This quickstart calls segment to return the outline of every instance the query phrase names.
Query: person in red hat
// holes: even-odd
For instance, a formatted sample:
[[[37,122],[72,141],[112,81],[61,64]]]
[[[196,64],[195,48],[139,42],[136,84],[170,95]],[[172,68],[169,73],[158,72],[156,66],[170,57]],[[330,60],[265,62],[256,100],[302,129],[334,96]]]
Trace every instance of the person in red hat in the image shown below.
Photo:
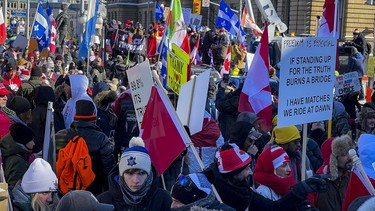
[[[251,161],[251,157],[245,152],[239,149],[238,145],[226,143],[221,148],[216,154],[217,161],[203,172],[210,183],[214,185],[223,202],[229,206],[234,208],[239,211],[244,210],[296,210],[298,204],[304,201],[309,193],[326,191],[326,182],[319,176],[313,176],[302,182],[297,183],[290,192],[277,201],[272,201],[253,191],[248,182],[251,172],[249,165]]]
[[[6,72],[4,75],[4,79],[3,83],[9,86],[15,93],[18,90],[22,83],[21,79],[19,77],[16,73],[16,64],[14,63],[8,63],[6,66]]]
[[[290,192],[295,183],[293,173],[289,164],[290,162],[289,157],[284,150],[284,149],[277,145],[273,145],[262,152],[258,158],[255,168],[254,179],[260,186],[256,189],[258,193],[265,197],[275,201],[279,199],[284,195]]]

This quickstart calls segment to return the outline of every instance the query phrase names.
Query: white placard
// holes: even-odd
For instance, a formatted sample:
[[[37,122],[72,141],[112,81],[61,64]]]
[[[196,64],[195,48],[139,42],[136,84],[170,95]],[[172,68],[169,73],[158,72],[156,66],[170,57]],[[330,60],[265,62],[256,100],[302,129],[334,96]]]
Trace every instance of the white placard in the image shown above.
[[[133,102],[135,109],[137,119],[139,128],[141,128],[142,119],[150,96],[151,90],[153,83],[152,75],[148,59],[132,68],[127,70],[127,74],[131,91]]]
[[[361,85],[359,79],[358,72],[354,71],[356,72],[345,73],[347,74],[337,76],[336,78],[335,89],[335,95],[337,96],[341,96],[346,94],[350,94],[352,92],[356,92],[360,91],[361,87]]]
[[[182,10],[184,21],[186,26],[189,26],[190,22],[191,14],[191,8],[182,8]]]
[[[328,37],[326,38],[310,38],[291,37],[282,39],[281,69],[280,74],[279,100],[278,109],[278,127],[302,124],[317,121],[327,120],[332,118],[333,102],[333,92],[334,84],[336,79],[334,75],[336,58],[336,39]]]
[[[202,7],[209,7],[210,5],[210,0],[202,0]]]
[[[191,13],[190,20],[190,24],[193,25],[197,26],[201,25],[202,17],[202,15],[192,14]]]
[[[190,130],[190,134],[193,135],[201,131],[203,124],[204,114],[207,98],[208,87],[210,76],[210,70],[206,70],[206,71],[200,74],[194,79],[188,82],[181,86],[177,106],[177,113],[183,125],[188,125]],[[195,79],[195,85],[193,88],[194,82]]]

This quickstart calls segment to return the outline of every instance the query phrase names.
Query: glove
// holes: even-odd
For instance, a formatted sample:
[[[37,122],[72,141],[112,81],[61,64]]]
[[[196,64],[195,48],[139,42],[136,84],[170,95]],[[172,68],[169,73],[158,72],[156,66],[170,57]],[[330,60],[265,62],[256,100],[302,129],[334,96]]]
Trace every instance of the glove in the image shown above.
[[[309,178],[304,181],[297,183],[294,187],[292,192],[299,198],[301,199],[305,199],[308,193],[322,192],[326,192],[327,191],[327,187],[326,182],[320,175],[315,175]]]

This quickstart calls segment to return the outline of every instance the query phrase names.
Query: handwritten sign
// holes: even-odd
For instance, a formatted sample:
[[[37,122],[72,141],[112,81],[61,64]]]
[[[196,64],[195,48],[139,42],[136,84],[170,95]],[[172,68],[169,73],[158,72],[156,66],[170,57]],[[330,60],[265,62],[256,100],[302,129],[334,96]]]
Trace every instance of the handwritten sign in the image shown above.
[[[136,113],[139,128],[141,128],[142,119],[150,96],[152,85],[153,87],[153,81],[150,67],[148,59],[147,60],[139,64],[134,67],[127,70],[127,74],[131,91],[133,103]]]
[[[172,44],[172,48],[173,52],[167,51],[167,58],[168,56],[167,63],[168,72],[167,75],[167,85],[174,93],[179,94],[181,86],[187,82],[188,78],[188,65],[190,61],[190,56],[185,52],[177,46],[174,44]]]
[[[358,72],[350,72],[336,77],[335,90],[335,94],[336,96],[340,96],[352,93],[352,92],[356,92],[360,91],[361,87],[361,85],[359,79]]]
[[[281,127],[331,119],[333,107],[333,90],[335,81],[334,70],[335,72],[336,39],[332,38],[305,38],[291,37],[282,39],[282,45],[281,64],[280,79],[279,102],[278,111],[278,120],[277,125]]]

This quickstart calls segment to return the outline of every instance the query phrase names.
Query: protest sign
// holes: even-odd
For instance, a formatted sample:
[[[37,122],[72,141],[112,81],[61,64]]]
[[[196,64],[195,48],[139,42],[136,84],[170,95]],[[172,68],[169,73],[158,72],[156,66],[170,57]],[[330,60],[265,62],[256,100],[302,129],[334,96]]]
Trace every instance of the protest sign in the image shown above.
[[[335,94],[336,96],[340,96],[352,93],[352,92],[356,92],[360,91],[361,87],[359,80],[358,72],[350,72],[336,77],[335,90]]]
[[[197,26],[201,25],[202,17],[202,15],[192,14],[190,16],[190,25],[194,25]]]
[[[148,59],[132,68],[128,69],[127,72],[130,87],[134,106],[138,123],[139,128],[141,128],[142,119],[145,112],[146,106],[148,102],[153,84],[153,81],[151,73],[150,65]]]
[[[206,70],[206,71],[193,78],[193,79],[183,85],[180,90],[178,103],[177,104],[177,113],[183,125],[188,125],[190,130],[190,134],[193,135],[201,131],[203,124],[204,112],[206,104],[207,97],[208,87],[210,76],[210,70]]]
[[[190,61],[190,56],[182,50],[175,45],[172,45],[172,48],[173,52],[167,51],[167,66],[168,70],[167,75],[167,85],[174,93],[179,94],[180,90],[180,88],[183,84],[187,82],[188,76],[188,65]]]
[[[191,12],[191,8],[182,8],[182,11],[185,25],[188,26],[190,24]]]
[[[336,39],[328,37],[306,38],[291,37],[282,39],[282,45],[279,96],[278,115],[278,127],[301,124],[317,121],[327,120],[332,118],[333,102],[333,91],[335,80],[334,74],[336,58]]]

